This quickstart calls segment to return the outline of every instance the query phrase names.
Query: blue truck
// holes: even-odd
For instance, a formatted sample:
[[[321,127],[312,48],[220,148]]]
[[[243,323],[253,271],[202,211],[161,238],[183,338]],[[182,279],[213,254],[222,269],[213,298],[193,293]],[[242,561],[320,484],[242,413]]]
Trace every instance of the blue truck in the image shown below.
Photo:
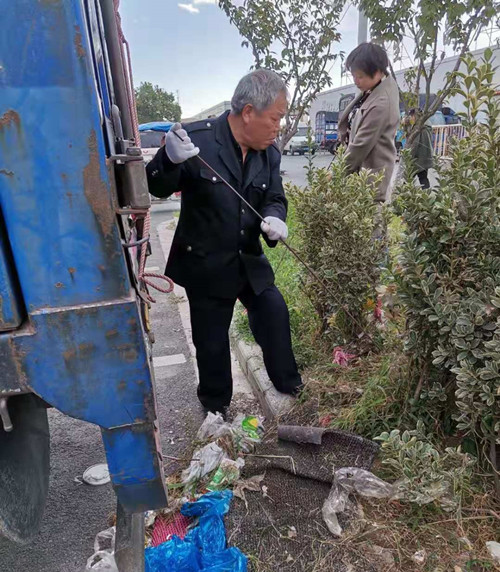
[[[143,570],[143,511],[165,507],[167,499],[157,424],[148,309],[149,299],[143,277],[150,199],[138,137],[126,48],[113,0],[18,0],[14,3],[0,0],[0,302],[0,534],[18,542],[28,541],[38,532],[48,491],[50,436],[46,409],[53,407],[72,417],[100,426],[111,479],[117,498],[117,532],[116,559],[120,572]]]

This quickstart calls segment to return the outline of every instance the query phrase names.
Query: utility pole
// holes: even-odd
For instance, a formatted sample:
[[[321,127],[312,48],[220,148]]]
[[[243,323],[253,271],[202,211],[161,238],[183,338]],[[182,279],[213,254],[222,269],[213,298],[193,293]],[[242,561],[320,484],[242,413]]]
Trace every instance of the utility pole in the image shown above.
[[[358,10],[358,45],[362,43],[367,41],[368,35],[368,20],[365,14],[360,10]]]

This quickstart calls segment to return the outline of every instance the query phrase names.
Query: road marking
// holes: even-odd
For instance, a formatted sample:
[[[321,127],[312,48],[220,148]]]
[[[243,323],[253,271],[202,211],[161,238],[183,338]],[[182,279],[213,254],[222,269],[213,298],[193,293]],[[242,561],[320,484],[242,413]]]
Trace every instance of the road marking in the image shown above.
[[[181,364],[186,363],[186,359],[184,354],[174,354],[176,355],[161,356],[153,358],[153,367],[162,367]]]
[[[161,269],[159,267],[155,266],[151,267],[146,267],[145,270],[147,272],[157,272]]]

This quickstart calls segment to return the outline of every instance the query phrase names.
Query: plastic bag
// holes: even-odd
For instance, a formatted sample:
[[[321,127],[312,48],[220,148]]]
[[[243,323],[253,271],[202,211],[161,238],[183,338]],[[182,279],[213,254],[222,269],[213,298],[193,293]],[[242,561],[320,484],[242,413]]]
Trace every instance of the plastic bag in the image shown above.
[[[363,469],[352,467],[342,468],[335,472],[334,477],[334,481],[329,495],[322,507],[322,512],[323,518],[328,528],[333,535],[338,536],[342,535],[342,529],[338,521],[337,514],[344,512],[347,502],[349,494],[355,492],[363,496],[381,499],[393,497],[395,492],[395,486],[388,483],[377,477],[370,472]]]
[[[177,536],[173,536],[172,539],[153,548],[145,548],[145,572],[200,572],[201,568],[201,558],[196,546],[193,543],[182,540]]]
[[[186,516],[199,518],[198,526],[190,531],[183,540],[174,535],[171,540],[156,547],[146,549],[146,572],[247,572],[247,561],[245,556],[236,548],[227,549],[223,516],[228,512],[232,496],[232,491],[226,490],[209,493],[201,497],[196,502],[187,503],[182,507],[181,513]]]
[[[197,546],[199,550],[205,553],[216,553],[225,550],[226,546],[225,528],[222,516],[228,512],[232,496],[232,491],[226,490],[206,494],[196,501],[192,503],[186,503],[181,510],[182,514],[189,517],[199,517],[199,525],[188,533],[186,538]]]
[[[231,459],[223,459],[219,467],[206,488],[210,491],[214,491],[224,489],[233,484],[239,479],[241,470],[245,464],[244,459],[240,458],[235,461]]]
[[[115,542],[115,527],[110,528],[100,532],[96,535],[94,543],[94,553],[87,561],[85,572],[118,572],[118,570],[114,556]]]
[[[114,552],[115,547],[115,543],[116,527],[113,526],[103,531],[99,532],[96,536],[94,543],[94,552],[103,551]]]
[[[249,452],[253,449],[256,443],[260,442],[264,430],[262,421],[259,417],[240,414],[235,418],[232,424],[225,422],[220,414],[214,414],[209,412],[198,432],[196,438],[201,441],[209,439],[214,440],[229,435],[232,439],[235,446],[238,451]]]
[[[341,487],[349,492],[356,492],[362,496],[376,498],[380,499],[392,497],[395,491],[394,485],[388,483],[377,477],[372,473],[366,470],[359,468],[348,467],[339,469],[334,475],[334,479]]]
[[[202,557],[202,563],[203,565],[202,572],[247,572],[247,558],[238,548],[229,548],[217,554],[213,554]]]
[[[210,443],[202,448],[195,451],[190,465],[182,474],[182,483],[188,485],[197,481],[217,468],[226,455],[222,449],[215,443]]]
[[[202,441],[209,439],[215,439],[230,434],[232,428],[230,424],[224,421],[220,413],[215,414],[209,411],[203,423],[198,430],[196,437],[197,440]]]
[[[114,556],[115,555],[111,553],[106,551],[99,551],[94,554],[88,559],[86,568],[84,572],[118,572],[118,570]]]

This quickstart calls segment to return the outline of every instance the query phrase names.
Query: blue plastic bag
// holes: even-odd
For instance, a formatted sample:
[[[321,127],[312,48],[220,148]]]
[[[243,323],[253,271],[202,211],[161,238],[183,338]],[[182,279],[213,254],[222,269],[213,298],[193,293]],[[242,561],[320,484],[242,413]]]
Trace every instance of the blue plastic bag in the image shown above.
[[[231,490],[224,490],[207,493],[194,502],[185,503],[181,509],[181,513],[186,516],[195,517],[205,517],[218,515],[221,516],[225,515],[229,510],[230,504],[233,494]]]
[[[217,553],[226,549],[226,539],[223,515],[228,512],[232,496],[232,492],[228,490],[209,493],[192,503],[186,503],[181,509],[181,513],[186,516],[199,518],[199,525],[189,533],[186,538],[194,543],[202,553]]]
[[[247,572],[247,559],[239,549],[235,548],[226,549],[226,537],[223,516],[228,512],[232,496],[232,491],[226,490],[208,493],[196,501],[184,504],[180,512],[186,516],[199,518],[198,526],[190,531],[183,540],[174,535],[171,540],[156,547],[146,549],[146,572]]]
[[[201,565],[201,556],[197,548],[193,543],[185,541],[174,535],[170,540],[152,548],[145,549],[145,572],[199,572],[202,570]]]
[[[232,547],[217,554],[211,554],[202,556],[202,572],[247,572],[247,557],[237,548]]]

